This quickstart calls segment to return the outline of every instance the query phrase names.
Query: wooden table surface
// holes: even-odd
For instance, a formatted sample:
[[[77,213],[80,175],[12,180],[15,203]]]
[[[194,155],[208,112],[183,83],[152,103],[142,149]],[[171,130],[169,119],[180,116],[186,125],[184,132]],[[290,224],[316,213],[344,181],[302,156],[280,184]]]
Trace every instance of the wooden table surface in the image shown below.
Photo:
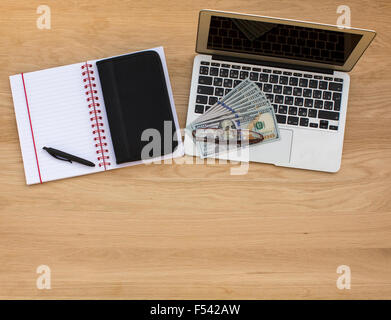
[[[389,26],[391,4],[388,0],[332,1],[241,1],[237,0],[215,1],[118,1],[45,1],[51,7],[51,30],[41,30],[36,27],[38,1],[1,0],[0,109],[0,298],[181,299],[326,299],[391,298],[391,182],[390,108],[391,96],[391,31]],[[352,26],[377,30],[378,36],[351,73],[351,84],[341,171],[335,174],[292,169],[252,163],[246,176],[230,176],[230,170],[235,164],[195,164],[195,159],[187,158],[194,164],[144,165],[31,186],[26,186],[8,75],[130,52],[162,45],[165,49],[180,125],[185,124],[199,9],[208,8],[336,24],[340,4],[350,5]],[[36,284],[38,265],[48,265],[51,270],[51,290],[38,290]],[[339,290],[336,286],[338,265],[348,265],[351,269],[351,290]]]

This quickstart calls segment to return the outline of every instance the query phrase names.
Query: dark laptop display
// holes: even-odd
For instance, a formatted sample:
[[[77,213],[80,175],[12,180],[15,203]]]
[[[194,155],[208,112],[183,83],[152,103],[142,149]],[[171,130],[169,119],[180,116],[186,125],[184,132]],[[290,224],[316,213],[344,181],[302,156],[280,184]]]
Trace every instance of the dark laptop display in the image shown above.
[[[297,26],[242,19],[231,18],[219,16],[212,16],[211,18],[207,45],[207,49],[228,51],[299,60],[336,65],[343,65],[363,36],[358,34]]]

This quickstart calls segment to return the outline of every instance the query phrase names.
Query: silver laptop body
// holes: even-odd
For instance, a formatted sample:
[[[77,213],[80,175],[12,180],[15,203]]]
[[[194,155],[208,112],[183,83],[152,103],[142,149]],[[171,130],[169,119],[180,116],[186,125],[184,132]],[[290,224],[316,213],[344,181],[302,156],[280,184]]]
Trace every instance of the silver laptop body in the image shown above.
[[[249,78],[257,84],[270,100],[274,108],[279,125],[281,136],[279,141],[249,148],[248,152],[220,154],[218,158],[242,161],[253,161],[289,167],[330,172],[338,172],[341,163],[350,79],[348,74],[375,36],[375,31],[348,28],[340,29],[335,26],[283,19],[207,10],[201,10],[199,18],[196,52],[194,61],[186,126],[244,79]],[[185,151],[187,155],[197,156],[197,149],[191,137],[185,134]]]

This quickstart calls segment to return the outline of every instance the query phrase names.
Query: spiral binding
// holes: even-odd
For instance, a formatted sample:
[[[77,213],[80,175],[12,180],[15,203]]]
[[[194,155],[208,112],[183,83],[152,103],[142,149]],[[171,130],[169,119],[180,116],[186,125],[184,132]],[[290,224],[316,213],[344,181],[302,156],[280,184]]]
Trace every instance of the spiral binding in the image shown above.
[[[90,69],[93,66],[87,62],[81,66],[84,85],[85,93],[87,97],[86,100],[88,104],[90,119],[92,123],[92,132],[94,136],[95,147],[97,148],[96,152],[98,156],[97,159],[99,162],[99,167],[103,166],[106,171],[106,166],[110,166],[109,156],[107,154],[108,152],[106,139],[104,126],[102,119],[99,98],[97,95],[96,84],[94,83],[95,79],[93,75],[94,71]]]

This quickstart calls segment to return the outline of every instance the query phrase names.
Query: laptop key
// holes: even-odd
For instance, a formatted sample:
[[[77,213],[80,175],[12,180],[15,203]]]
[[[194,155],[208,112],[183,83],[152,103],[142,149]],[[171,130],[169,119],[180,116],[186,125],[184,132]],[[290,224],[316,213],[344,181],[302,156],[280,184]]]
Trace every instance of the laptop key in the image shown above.
[[[259,75],[257,72],[250,72],[250,80],[254,81],[258,81]]]
[[[307,87],[308,85],[308,79],[302,78],[299,80],[299,86],[302,87]]]
[[[282,114],[286,114],[287,112],[288,107],[285,105],[280,105],[278,111],[278,112]]]
[[[270,83],[274,83],[274,84],[278,83],[278,75],[273,74],[271,75],[270,76],[270,80],[269,78]]]
[[[224,89],[221,87],[216,87],[215,90],[215,96],[223,96],[224,94]]]
[[[240,79],[243,79],[241,80],[248,78],[249,74],[249,72],[245,71],[241,71],[240,74]]]
[[[307,116],[307,109],[305,108],[299,108],[298,115],[301,116]]]
[[[196,103],[199,104],[207,104],[208,98],[207,96],[199,95],[197,95],[196,99]]]
[[[222,69],[224,68],[220,69],[220,77],[228,77],[228,74],[229,70],[227,69]]]
[[[208,76],[199,76],[199,80],[198,83],[200,84],[207,85],[211,85],[213,81],[213,78]]]
[[[234,87],[235,87],[243,81],[240,80],[234,80]]]
[[[333,102],[331,101],[325,101],[324,104],[324,109],[329,110],[333,110]]]
[[[293,105],[293,101],[294,101],[292,96],[285,96],[285,104],[289,105]]]
[[[340,111],[340,108],[341,100],[335,100],[334,103],[334,110],[336,111]]]
[[[238,65],[232,65],[232,68],[235,69],[239,69],[242,68]]]
[[[331,100],[331,95],[332,95],[330,91],[323,91],[323,99],[326,100]]]
[[[203,75],[208,75],[209,71],[209,67],[203,66],[200,67],[200,71],[199,73]]]
[[[284,99],[285,98],[281,95],[275,95],[274,100],[274,102],[279,104],[283,103]]]
[[[214,89],[213,87],[209,86],[205,86],[199,85],[197,89],[197,93],[201,94],[212,95],[213,95]]]
[[[325,90],[326,88],[327,90],[327,82],[325,81],[320,81],[319,84],[319,89]]]
[[[331,130],[338,130],[338,126],[330,125],[329,128]]]
[[[322,96],[322,91],[318,90],[313,90],[313,98],[320,99]]]
[[[283,85],[287,85],[288,83],[288,77],[286,76],[280,76],[279,83]]]
[[[342,96],[340,92],[334,92],[333,91],[332,100],[334,100],[334,110],[336,111],[340,111],[341,101]]]
[[[337,100],[341,100],[342,95],[340,94],[342,93],[337,92],[333,92],[332,99],[332,100],[336,101]]]
[[[223,84],[223,86],[227,88],[231,88],[233,83],[234,82],[230,79],[224,79]]]
[[[303,92],[303,97],[307,97],[311,98],[312,96],[312,89],[304,89]]]
[[[284,86],[283,93],[285,95],[292,95],[292,87],[290,86]]]
[[[222,78],[216,78],[218,77],[214,78],[214,82],[213,83],[214,86],[222,86],[223,80]]]
[[[302,88],[295,87],[294,89],[293,87],[293,95],[296,96],[301,96],[302,94]]]
[[[305,99],[304,104],[304,106],[308,108],[312,108],[313,106],[313,99]]]
[[[212,76],[218,76],[219,70],[219,69],[215,67],[211,67],[210,70],[209,74]]]
[[[314,128],[318,128],[318,124],[316,123],[310,123],[310,127]]]
[[[272,92],[272,85],[268,83],[265,83],[263,87],[263,91],[266,92]]]
[[[313,109],[309,109],[308,112],[308,117],[315,118],[317,117],[317,110]]]
[[[195,107],[195,113],[203,114],[204,110],[204,106],[202,105],[200,105],[196,104]]]
[[[290,77],[289,81],[289,85],[293,86],[297,86],[298,84],[298,78],[294,77]]]
[[[318,114],[318,118],[323,119],[331,120],[335,120],[338,121],[339,119],[339,113],[337,112],[321,110],[319,110]]]
[[[286,124],[286,119],[288,118],[284,115],[276,114],[276,119],[279,124]]]
[[[309,121],[309,119],[307,118],[300,118],[300,126],[308,127]]]
[[[336,91],[341,92],[343,87],[343,84],[342,83],[330,82],[329,85],[329,90],[334,91]]]
[[[260,82],[268,82],[269,78],[269,75],[265,73],[261,73],[259,79]]]
[[[225,89],[224,94],[226,95],[233,89]]]
[[[209,104],[210,105],[214,105],[218,100],[218,98],[213,96],[209,97],[208,105]]]
[[[239,75],[239,71],[237,70],[230,70],[230,78],[237,79]]]
[[[212,106],[209,105],[205,106],[205,112],[211,108],[211,107]]]
[[[309,87],[311,88],[315,88],[315,90],[318,86],[318,81],[316,80],[310,80],[309,83]]]
[[[274,85],[273,88],[273,93],[280,94],[282,93],[282,86],[280,85]]]
[[[201,65],[209,65],[210,63],[206,61],[201,61]]]
[[[299,97],[296,97],[295,100],[294,104],[297,106],[303,106],[303,98]]]
[[[278,111],[278,105],[277,104],[273,104],[274,112],[277,113]]]
[[[259,82],[256,83],[256,84],[259,88],[261,91],[262,89],[263,84]]]
[[[323,107],[323,101],[321,100],[315,100],[314,107],[318,109],[322,109]]]
[[[229,68],[232,67],[228,64],[222,64],[221,66],[224,68]]]
[[[289,107],[288,113],[290,114],[288,115],[297,115],[297,112],[298,108],[296,107]]]
[[[320,120],[319,125],[320,128],[324,129],[328,129],[328,121],[326,120]]]
[[[299,119],[298,117],[292,116],[288,116],[288,121],[287,123],[291,125],[298,125]]]

